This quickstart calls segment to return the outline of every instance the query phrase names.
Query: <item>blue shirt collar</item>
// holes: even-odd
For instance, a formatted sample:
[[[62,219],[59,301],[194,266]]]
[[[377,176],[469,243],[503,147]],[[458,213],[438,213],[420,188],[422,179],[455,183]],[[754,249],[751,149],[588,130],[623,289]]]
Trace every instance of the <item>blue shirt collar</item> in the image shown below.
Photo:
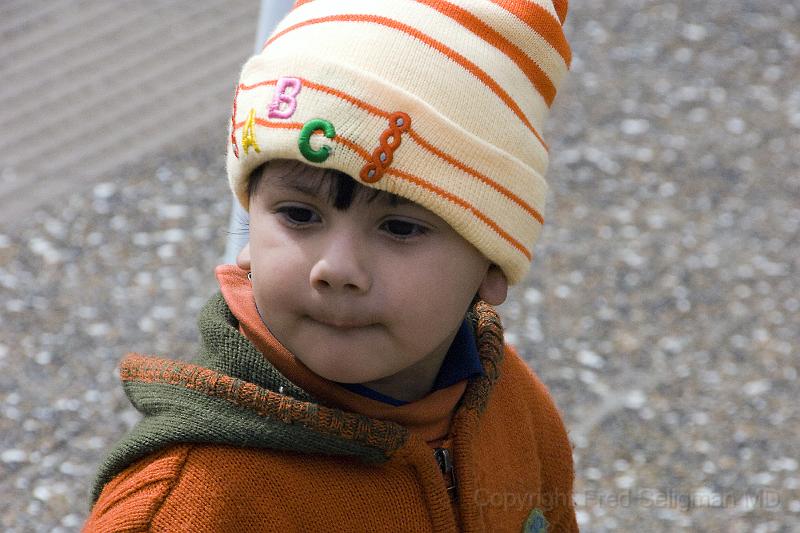
[[[480,359],[475,336],[471,324],[467,318],[462,323],[445,357],[435,380],[431,392],[448,387],[465,379],[478,375],[485,375]],[[397,406],[405,405],[409,402],[393,398],[373,390],[361,384],[351,384],[339,383],[346,389],[366,397],[392,405]]]

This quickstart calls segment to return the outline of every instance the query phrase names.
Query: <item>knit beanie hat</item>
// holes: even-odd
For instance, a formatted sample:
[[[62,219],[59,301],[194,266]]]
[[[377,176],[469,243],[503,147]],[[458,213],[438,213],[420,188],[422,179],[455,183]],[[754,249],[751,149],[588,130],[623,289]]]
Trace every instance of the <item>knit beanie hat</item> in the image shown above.
[[[232,190],[246,211],[249,205],[248,182],[251,171],[271,159],[294,159],[347,173],[360,183],[410,199],[439,216],[502,270],[511,284],[518,283],[530,267],[533,245],[541,232],[547,184],[544,178],[548,162],[548,149],[542,137],[543,125],[558,88],[570,66],[571,52],[562,30],[568,0],[298,0],[258,53],[244,63],[234,99],[227,156],[227,173]]]

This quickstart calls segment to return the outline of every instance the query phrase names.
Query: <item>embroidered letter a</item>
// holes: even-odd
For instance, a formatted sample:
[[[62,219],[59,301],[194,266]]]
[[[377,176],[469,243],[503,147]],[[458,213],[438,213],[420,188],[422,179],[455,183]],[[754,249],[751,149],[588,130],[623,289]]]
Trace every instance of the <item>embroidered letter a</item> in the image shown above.
[[[242,145],[245,155],[247,155],[251,147],[257,152],[261,151],[256,139],[255,132],[255,110],[253,107],[250,112],[242,133]]]
[[[280,77],[277,82],[274,96],[272,101],[268,107],[268,118],[290,118],[296,110],[297,101],[296,98],[302,86],[301,79],[290,77]]]

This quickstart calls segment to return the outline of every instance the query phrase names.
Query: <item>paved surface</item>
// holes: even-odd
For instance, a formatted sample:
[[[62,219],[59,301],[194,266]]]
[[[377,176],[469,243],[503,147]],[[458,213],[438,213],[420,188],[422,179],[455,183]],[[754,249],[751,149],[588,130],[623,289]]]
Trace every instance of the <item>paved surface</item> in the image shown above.
[[[800,531],[800,417],[797,410],[800,298],[800,12],[790,3],[773,4],[743,0],[698,2],[611,0],[573,4],[567,23],[575,54],[573,73],[557,102],[549,127],[552,155],[547,223],[530,276],[501,308],[510,341],[517,343],[551,389],[563,411],[575,449],[579,519],[584,531],[720,531],[743,532]],[[223,176],[223,133],[192,141],[192,136],[140,164],[102,173],[56,204],[23,210],[12,232],[4,221],[0,233],[0,526],[5,531],[76,531],[86,516],[86,490],[103,453],[137,419],[118,386],[115,364],[127,350],[190,358],[196,349],[195,313],[215,288],[212,270],[223,250],[229,198]],[[23,2],[4,2],[0,25],[15,27],[8,17],[32,17]],[[225,115],[236,66],[220,84]],[[241,44],[244,55],[251,44],[250,34]],[[14,32],[4,29],[4,44]]]
[[[31,204],[57,200],[126,163],[135,163],[167,147],[198,145],[198,135],[208,130],[219,131],[227,119],[238,69],[253,47],[259,3],[253,0],[214,1],[166,0],[141,2],[90,0],[50,0],[43,2],[4,0],[0,5],[0,183],[0,224],[8,224],[30,212]]]

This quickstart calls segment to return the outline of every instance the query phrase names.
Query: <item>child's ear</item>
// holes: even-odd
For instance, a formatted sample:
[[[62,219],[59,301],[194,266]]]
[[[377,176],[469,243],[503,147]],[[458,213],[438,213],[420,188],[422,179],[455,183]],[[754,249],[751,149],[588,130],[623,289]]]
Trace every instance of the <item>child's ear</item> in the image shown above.
[[[249,241],[245,246],[239,253],[237,256],[236,261],[237,266],[243,270],[251,271],[251,259],[249,247]]]
[[[506,300],[508,288],[508,282],[502,270],[496,264],[491,264],[484,279],[479,287],[478,294],[481,299],[491,305],[500,305]]]

